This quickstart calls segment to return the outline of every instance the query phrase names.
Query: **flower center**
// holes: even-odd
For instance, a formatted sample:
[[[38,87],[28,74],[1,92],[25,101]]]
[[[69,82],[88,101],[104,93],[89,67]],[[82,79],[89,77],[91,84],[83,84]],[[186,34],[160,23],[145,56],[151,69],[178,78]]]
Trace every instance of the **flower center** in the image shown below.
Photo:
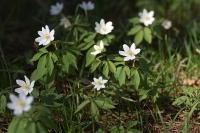
[[[22,87],[27,90],[29,90],[30,86],[28,84],[24,84]]]
[[[134,53],[129,49],[127,52],[128,55],[130,56],[134,56]]]
[[[20,99],[17,101],[17,105],[23,108],[24,106],[25,108],[26,102],[24,100]]]
[[[103,85],[103,83],[99,81],[98,81],[95,83],[99,86]]]
[[[45,39],[49,39],[49,34],[46,33],[44,36]]]
[[[104,24],[102,27],[102,31],[105,32],[107,32],[107,28]]]
[[[144,18],[146,21],[150,20],[150,17],[148,16],[144,16]]]

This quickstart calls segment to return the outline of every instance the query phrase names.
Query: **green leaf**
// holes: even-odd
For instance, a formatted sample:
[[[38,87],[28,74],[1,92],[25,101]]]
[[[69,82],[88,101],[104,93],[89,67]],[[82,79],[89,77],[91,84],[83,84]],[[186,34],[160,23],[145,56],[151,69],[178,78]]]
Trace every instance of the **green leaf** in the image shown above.
[[[31,123],[29,129],[30,133],[37,133],[36,125],[33,121],[33,123]]]
[[[108,63],[106,61],[104,64],[103,71],[103,75],[107,78],[108,78],[109,70]]]
[[[3,94],[0,98],[0,112],[4,112],[6,108],[7,102],[6,98]]]
[[[83,109],[89,102],[90,104],[90,100],[86,100],[84,101],[79,105],[78,106],[75,112],[76,113]]]
[[[76,56],[69,52],[67,52],[66,56],[66,60],[70,63],[69,64],[73,66],[77,69],[78,69],[77,66],[76,60]]]
[[[8,133],[16,133],[16,131],[18,127],[20,120],[19,118],[13,118],[13,119],[9,125],[8,128]]]
[[[37,53],[32,57],[31,62],[37,61],[43,54],[48,53],[48,51],[46,49],[42,48],[41,48],[38,53]]]
[[[126,66],[123,68],[128,78],[130,78],[131,72],[128,66]]]
[[[86,54],[86,65],[84,66],[88,67],[95,59],[95,56],[90,53],[94,51],[93,47],[89,49]]]
[[[117,80],[118,80],[118,78],[120,74],[122,67],[117,67],[116,69],[116,73],[114,75]]]
[[[99,111],[97,106],[92,100],[91,105],[91,114],[93,118],[95,118],[96,121],[98,121],[99,113]]]
[[[47,58],[46,60],[47,56],[45,55],[43,55],[40,59],[37,65],[37,69],[33,72],[31,76],[31,80],[37,80],[41,78],[42,76],[46,74],[46,68]]]
[[[51,52],[50,54],[52,59],[54,63],[58,61],[58,58],[56,54]]]
[[[92,64],[90,69],[91,69],[92,74],[97,68],[100,64],[102,62],[98,59],[96,59]]]
[[[137,24],[140,23],[139,18],[138,17],[134,17],[134,18],[129,19],[129,22],[133,24]]]
[[[131,71],[132,75],[131,73],[132,77],[132,83],[137,91],[138,88],[140,83],[140,76],[137,70],[133,70]]]
[[[137,25],[131,29],[127,34],[128,35],[133,35],[142,30],[143,27],[141,25]]]
[[[90,41],[92,42],[84,43],[83,42],[82,47],[79,48],[82,50],[86,50],[90,48],[92,46],[94,46],[92,45],[96,43],[94,41]],[[81,46],[81,45],[80,45],[80,46]]]
[[[122,69],[119,76],[119,83],[121,87],[123,84],[125,84],[126,77],[126,73],[124,69]]]
[[[117,80],[119,81],[119,85],[122,86],[124,83],[125,85],[126,74],[125,70],[121,67],[118,67],[116,70],[116,71],[115,75],[114,75]]]
[[[111,72],[114,73],[116,72],[116,68],[115,64],[111,61],[108,61],[108,65]]]
[[[48,133],[48,130],[39,122],[36,123],[37,128],[37,132],[40,133]]]
[[[54,64],[50,54],[48,54],[47,57],[47,63],[48,65],[47,70],[49,75],[53,75],[52,74],[54,68]]]
[[[142,42],[144,34],[142,29],[141,31],[139,31],[136,35],[134,39],[134,41],[136,44],[140,44]]]
[[[95,102],[99,108],[106,110],[112,109],[116,107],[114,106],[112,101],[108,99],[104,98],[99,99],[101,98],[97,99],[96,98]]]
[[[152,33],[150,29],[146,27],[144,29],[144,39],[150,44],[152,41]]]
[[[78,69],[77,66],[76,59],[75,55],[71,54],[73,53],[67,52],[65,54],[64,53],[62,57],[63,67],[62,66],[63,70],[64,71],[68,73],[69,71],[70,66],[74,66],[77,70]]]
[[[84,42],[89,42],[93,41],[96,36],[96,33],[91,33],[89,36],[84,39]]]

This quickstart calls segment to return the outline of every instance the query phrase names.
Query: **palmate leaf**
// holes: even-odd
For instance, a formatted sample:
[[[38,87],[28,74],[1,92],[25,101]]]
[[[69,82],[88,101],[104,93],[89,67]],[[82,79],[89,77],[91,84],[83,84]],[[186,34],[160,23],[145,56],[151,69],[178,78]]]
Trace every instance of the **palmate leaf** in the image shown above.
[[[38,64],[37,65],[37,69],[33,72],[31,76],[31,80],[36,80],[40,79],[43,75],[45,75],[47,70],[46,69],[47,59],[47,55],[43,55],[39,60]]]
[[[136,45],[137,43],[137,45],[141,43],[142,42],[144,37],[144,33],[143,30],[139,31],[135,36],[134,41]]]
[[[108,61],[109,70],[113,73],[117,72],[116,71],[116,66],[115,65],[112,61]]]
[[[138,87],[139,89],[140,81],[140,76],[137,70],[136,69],[132,69],[131,71],[132,79],[132,83],[137,91]]]
[[[86,54],[86,65],[84,66],[88,67],[95,59],[95,56],[90,53],[94,51],[94,48],[93,47],[89,49]]]
[[[152,41],[152,33],[150,29],[146,27],[144,29],[144,39],[150,44]]]
[[[140,25],[137,25],[131,29],[127,34],[128,35],[134,35],[143,29],[144,28]]]
[[[121,85],[125,84],[126,77],[126,73],[124,68],[120,66],[121,67],[117,67],[115,75],[114,74],[115,77],[118,81],[120,86],[123,86]]]
[[[4,112],[6,108],[7,102],[5,95],[1,95],[0,98],[0,112]]]
[[[26,118],[17,117],[13,119],[8,128],[8,133],[48,133],[48,128],[47,128],[44,126],[43,125],[41,122],[36,122],[32,121],[27,118]]]
[[[31,62],[33,62],[39,60],[40,57],[44,54],[48,53],[48,52],[45,48],[41,48],[38,52],[39,53],[37,53],[32,57]]]
[[[63,71],[67,72],[68,74],[70,66],[72,66],[76,68],[77,69],[78,69],[77,66],[77,61],[76,56],[69,52],[67,52],[63,54],[62,59],[63,66],[62,67]]]
[[[92,101],[90,106],[91,112],[92,117],[97,121],[98,121],[99,114],[99,110],[95,102]]]
[[[81,110],[88,104],[90,103],[90,100],[86,100],[84,101],[79,105],[78,106],[75,112],[76,113],[77,113]]]
[[[108,78],[109,70],[108,63],[106,62],[104,62],[103,73],[103,75],[107,78]]]
[[[95,101],[95,102],[98,106],[98,107],[102,109],[107,110],[115,108],[114,104],[110,99],[106,98],[97,98]]]
[[[96,58],[92,64],[90,69],[92,73],[96,70],[101,63],[101,60],[97,59]]]
[[[49,75],[53,75],[52,74],[54,67],[54,63],[50,54],[48,54],[47,57],[47,66],[48,64],[47,70]]]

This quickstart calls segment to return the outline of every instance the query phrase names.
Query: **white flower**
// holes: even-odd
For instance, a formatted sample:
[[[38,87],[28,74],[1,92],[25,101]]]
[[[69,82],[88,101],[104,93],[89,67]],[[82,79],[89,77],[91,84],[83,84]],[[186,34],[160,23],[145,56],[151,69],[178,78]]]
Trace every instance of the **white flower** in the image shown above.
[[[60,25],[63,26],[65,27],[63,28],[67,28],[71,26],[71,24],[69,20],[65,17],[64,17],[60,19]]]
[[[90,2],[92,1],[87,2],[83,1],[80,5],[79,3],[79,7],[83,9],[84,10],[93,10],[94,8],[94,3]]]
[[[102,40],[101,39],[99,46],[98,45],[94,45],[94,47],[95,51],[90,53],[93,55],[96,55],[101,53],[102,52],[104,48],[104,44]]]
[[[136,57],[134,56],[138,54],[139,52],[140,54],[141,49],[137,48],[136,47],[134,43],[133,43],[129,49],[128,45],[124,44],[123,47],[124,51],[119,51],[119,54],[123,56],[125,56],[124,59],[124,61],[134,60]]]
[[[51,5],[50,10],[50,14],[53,15],[59,15],[57,14],[61,13],[62,9],[63,11],[64,4],[62,3],[57,2],[55,5]]]
[[[154,16],[154,11],[147,12],[147,11],[145,8],[142,13],[141,11],[139,14],[140,19],[138,20],[146,26],[151,25],[155,19],[153,16]]]
[[[200,49],[196,48],[196,51],[199,55],[200,53]]]
[[[169,20],[164,20],[162,23],[163,28],[167,30],[171,28],[172,26],[172,22]]]
[[[40,37],[39,37],[34,40],[40,44],[38,45],[46,45],[50,43],[50,42],[54,40],[54,35],[55,31],[54,30],[50,31],[48,26],[46,24],[45,28],[43,27],[42,26],[42,31],[38,31],[38,33]]]
[[[14,114],[17,115],[19,115],[23,113],[24,112],[26,112],[30,110],[31,108],[31,104],[33,101],[33,97],[31,96],[27,96],[22,93],[18,95],[20,96],[18,97],[12,94],[10,94],[10,97],[11,103],[8,103],[7,105],[9,109],[14,110]]]
[[[25,81],[21,80],[16,80],[16,82],[20,87],[15,89],[15,92],[20,93],[18,94],[24,93],[26,95],[30,94],[33,90],[33,89],[35,82],[36,81],[32,81],[32,82],[25,76],[24,75]]]
[[[106,23],[105,23],[104,19],[101,19],[100,22],[101,23],[95,22],[96,27],[95,28],[96,32],[101,34],[104,35],[108,34],[109,33],[113,30],[114,27],[112,26],[112,22],[110,21]]]
[[[104,80],[101,76],[97,79],[98,78],[93,78],[94,81],[91,83],[94,85],[94,89],[95,87],[98,91],[99,90],[103,88],[105,88],[105,82],[106,84],[108,80]]]

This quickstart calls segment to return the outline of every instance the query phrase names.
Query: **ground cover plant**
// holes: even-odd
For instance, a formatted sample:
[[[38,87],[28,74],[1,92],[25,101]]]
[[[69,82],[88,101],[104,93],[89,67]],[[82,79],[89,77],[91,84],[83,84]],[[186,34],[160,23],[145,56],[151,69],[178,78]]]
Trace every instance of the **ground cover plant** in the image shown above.
[[[110,0],[98,0],[88,1],[74,0],[64,1],[36,0],[32,1],[22,0],[18,1],[14,0],[8,1],[4,0],[1,2],[0,31],[0,119],[0,132],[17,133],[46,133],[50,132],[55,133],[132,133],[181,132],[185,133],[192,132],[200,132],[199,124],[200,88],[200,4],[200,0],[137,0],[133,1],[127,0],[120,1]]]

